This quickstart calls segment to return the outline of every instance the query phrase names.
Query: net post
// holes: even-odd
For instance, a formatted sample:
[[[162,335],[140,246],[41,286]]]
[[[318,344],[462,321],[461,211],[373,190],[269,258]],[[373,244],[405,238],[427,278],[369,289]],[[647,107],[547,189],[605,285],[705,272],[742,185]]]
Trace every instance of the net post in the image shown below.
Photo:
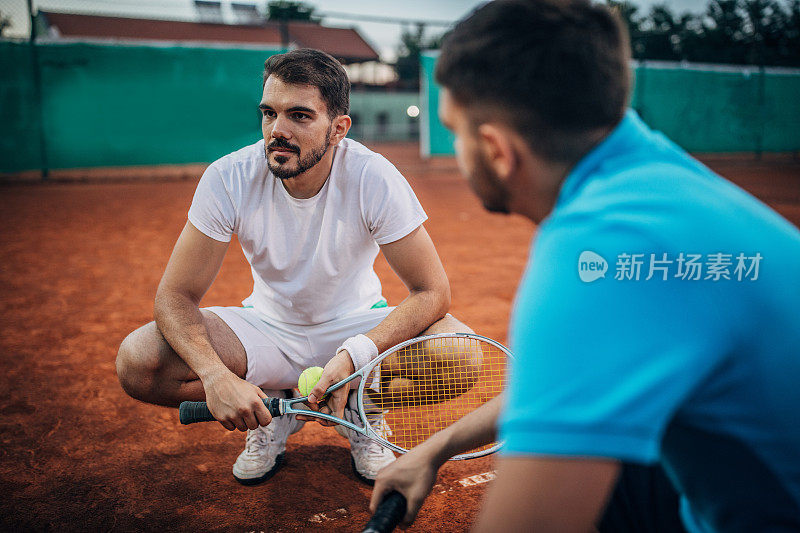
[[[30,23],[29,44],[31,51],[32,72],[35,98],[38,110],[38,121],[40,156],[40,168],[42,181],[47,181],[49,176],[49,168],[47,157],[44,121],[42,89],[40,65],[36,40],[36,17],[34,13],[33,0],[27,0],[27,5]]]

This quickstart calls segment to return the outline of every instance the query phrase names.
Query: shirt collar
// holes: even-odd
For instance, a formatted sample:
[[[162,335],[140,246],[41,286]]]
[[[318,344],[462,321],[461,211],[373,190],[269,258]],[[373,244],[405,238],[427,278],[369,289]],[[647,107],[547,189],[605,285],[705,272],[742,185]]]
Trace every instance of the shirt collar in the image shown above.
[[[575,165],[563,182],[554,209],[570,200],[577,192],[584,183],[598,168],[608,158],[630,151],[641,144],[643,138],[650,131],[634,110],[628,109],[619,124],[594,148]]]

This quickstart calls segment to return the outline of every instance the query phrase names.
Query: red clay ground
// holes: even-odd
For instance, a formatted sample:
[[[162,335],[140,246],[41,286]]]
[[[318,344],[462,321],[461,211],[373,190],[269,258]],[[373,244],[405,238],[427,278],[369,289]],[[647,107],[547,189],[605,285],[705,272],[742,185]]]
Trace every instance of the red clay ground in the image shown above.
[[[141,404],[125,396],[116,379],[114,361],[117,346],[128,332],[151,319],[156,285],[183,224],[197,178],[180,181],[57,183],[0,186],[0,252],[2,256],[0,314],[0,440],[0,530],[211,530],[252,531],[359,530],[368,517],[369,490],[351,475],[346,441],[332,430],[309,424],[289,440],[286,467],[270,481],[258,487],[242,487],[234,481],[229,470],[244,441],[240,433],[228,433],[215,424],[181,427],[174,410]],[[445,264],[453,289],[452,312],[484,335],[504,340],[511,300],[526,259],[533,226],[519,218],[485,214],[457,173],[452,160],[422,162],[411,145],[379,147],[407,176],[431,218],[427,225]],[[491,458],[445,465],[436,487],[412,531],[462,531],[473,521],[488,476],[469,477],[492,470]],[[758,194],[796,224],[800,224],[800,165],[787,159],[758,163],[741,158],[709,159],[711,166]],[[252,287],[249,270],[235,242],[204,305],[238,305]],[[381,258],[376,266],[391,304],[402,300],[405,289]]]

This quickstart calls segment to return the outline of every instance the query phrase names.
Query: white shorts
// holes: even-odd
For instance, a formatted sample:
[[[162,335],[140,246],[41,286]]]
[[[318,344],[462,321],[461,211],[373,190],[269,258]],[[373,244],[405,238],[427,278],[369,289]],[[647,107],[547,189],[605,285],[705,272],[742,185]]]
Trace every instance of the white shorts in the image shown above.
[[[269,391],[294,388],[301,372],[310,366],[324,366],[335,354],[336,349],[349,337],[367,332],[383,320],[395,308],[382,307],[348,315],[322,324],[307,326],[291,325],[266,321],[251,307],[226,307],[216,306],[205,308],[218,316],[231,328],[245,348],[247,359],[246,380]]]

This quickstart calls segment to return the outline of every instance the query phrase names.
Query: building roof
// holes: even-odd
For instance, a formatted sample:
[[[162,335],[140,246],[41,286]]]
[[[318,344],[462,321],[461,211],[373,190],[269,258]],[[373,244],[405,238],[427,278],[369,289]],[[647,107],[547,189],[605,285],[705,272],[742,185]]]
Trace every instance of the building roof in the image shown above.
[[[320,49],[338,58],[360,57],[364,61],[378,60],[378,54],[362,37],[354,27],[350,29],[327,27],[314,23],[298,22],[289,22],[288,27],[290,41],[294,42],[303,47]]]
[[[54,35],[63,38],[74,38],[197,42],[234,43],[280,47],[282,43],[280,25],[276,23],[267,23],[261,26],[198,22],[173,21],[60,13],[40,11]],[[287,26],[289,43],[294,46],[321,49],[343,62],[353,63],[378,60],[378,54],[363,38],[355,28],[334,28],[306,22],[289,22]]]

